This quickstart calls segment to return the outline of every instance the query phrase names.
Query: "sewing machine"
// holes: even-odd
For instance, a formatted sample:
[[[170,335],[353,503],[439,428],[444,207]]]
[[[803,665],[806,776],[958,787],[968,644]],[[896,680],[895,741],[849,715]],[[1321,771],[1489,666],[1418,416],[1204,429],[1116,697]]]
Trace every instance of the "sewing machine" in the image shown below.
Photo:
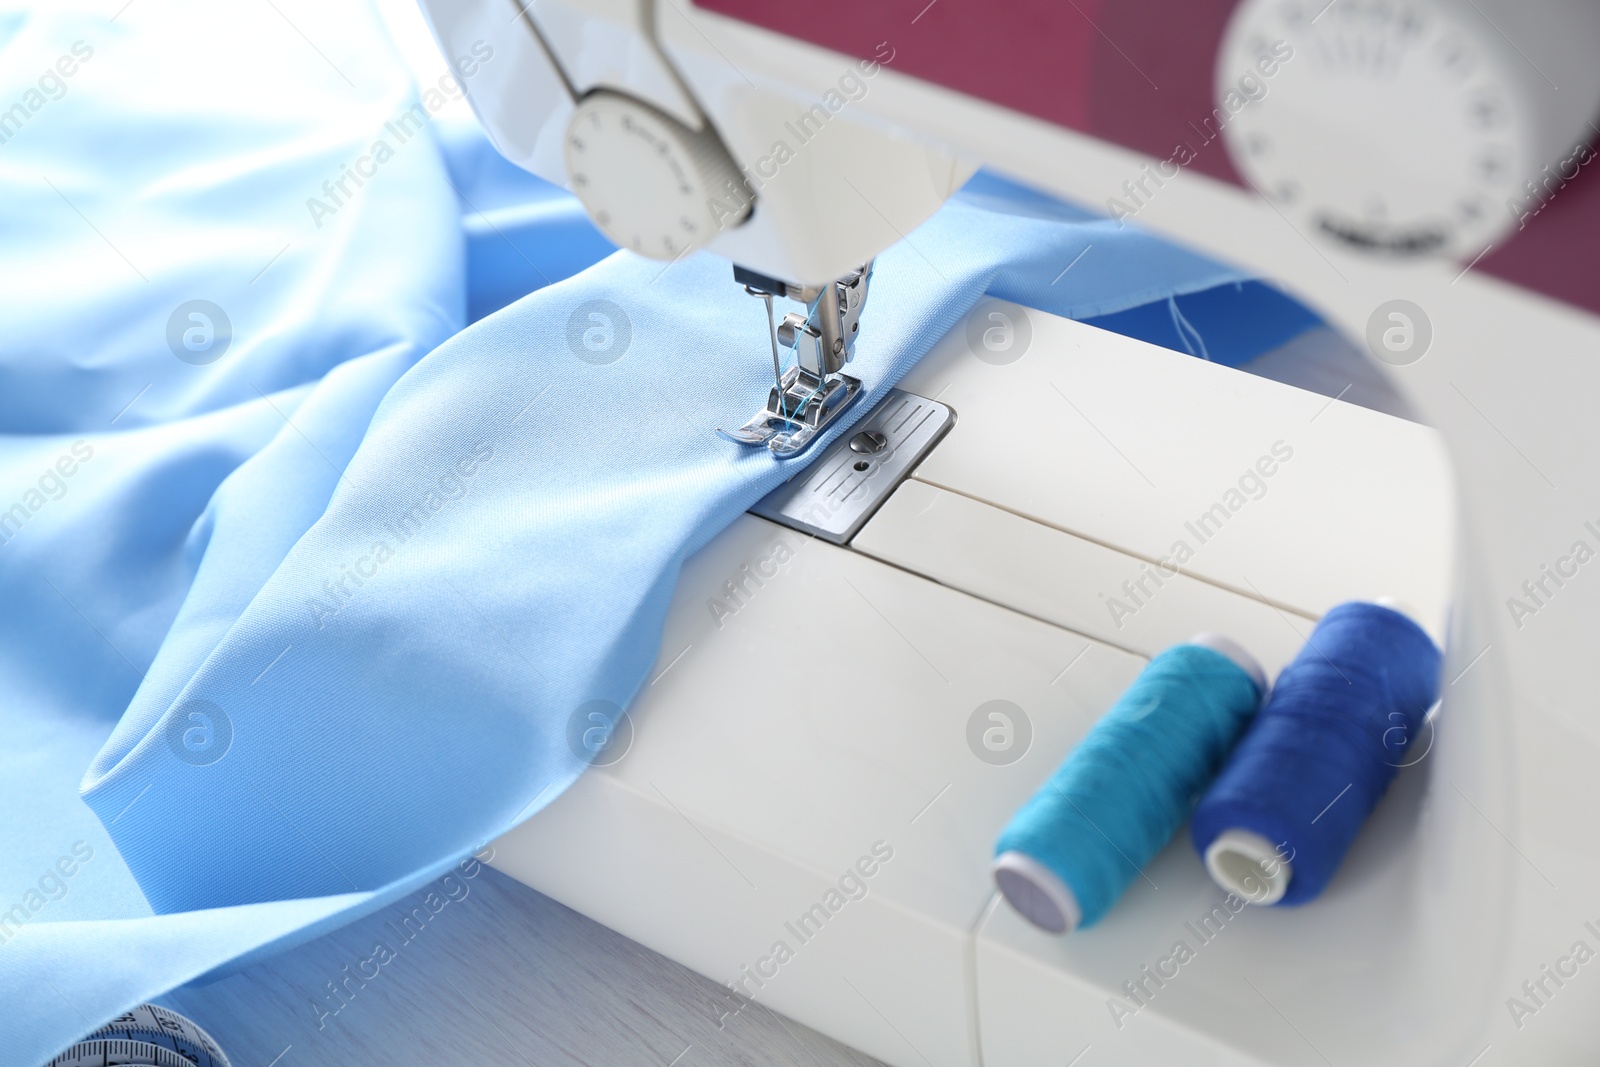
[[[1583,978],[1574,943],[1600,946],[1600,870],[1594,842],[1599,585],[1581,569],[1600,542],[1593,401],[1600,336],[1600,198],[1582,173],[1600,101],[1600,5],[1253,0],[1174,4],[1036,4],[570,0],[422,0],[446,56],[495,50],[468,85],[474,109],[507,158],[574,191],[613,241],[668,262],[703,247],[737,264],[730,278],[766,305],[775,383],[731,440],[798,456],[860,395],[848,368],[855,335],[871,326],[871,260],[934,211],[982,163],[1055,194],[1155,230],[1275,281],[1376,357],[1435,430],[1054,317],[991,301],[973,315],[1030,335],[1016,355],[980,351],[960,326],[858,428],[695,557],[682,575],[653,677],[578,785],[497,844],[497,866],[540,890],[731,987],[722,1015],[773,1007],[893,1064],[1587,1063],[1599,1038],[1600,981]],[[996,895],[987,867],[997,830],[1153,653],[1200,630],[1226,631],[1276,672],[1333,603],[1381,595],[1403,600],[1447,648],[1443,706],[1326,896],[1309,906],[1213,918],[1220,898],[1181,834],[1100,927],[1059,940],[1026,925]],[[1163,980],[1149,977],[1180,939],[1196,956]],[[1264,470],[1238,508],[1218,501]],[[1340,344],[1324,330],[1294,344]]]

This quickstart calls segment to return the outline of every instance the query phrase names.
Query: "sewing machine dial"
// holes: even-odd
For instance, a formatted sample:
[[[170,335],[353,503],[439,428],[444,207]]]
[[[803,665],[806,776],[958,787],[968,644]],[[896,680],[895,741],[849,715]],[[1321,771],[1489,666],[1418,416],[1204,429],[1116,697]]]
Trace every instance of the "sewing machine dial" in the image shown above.
[[[604,89],[589,94],[576,105],[566,132],[564,150],[569,185],[600,230],[616,244],[657,259],[673,260],[708,242],[720,230],[738,226],[752,208],[739,170],[712,129],[694,130],[640,100]]]
[[[1527,180],[1571,150],[1576,130],[1554,131],[1542,93],[1546,76],[1560,79],[1559,60],[1541,55],[1543,72],[1501,32],[1479,6],[1449,0],[1248,0],[1237,10],[1218,55],[1216,123],[1242,176],[1306,234],[1376,254],[1443,255],[1471,259],[1520,221]]]

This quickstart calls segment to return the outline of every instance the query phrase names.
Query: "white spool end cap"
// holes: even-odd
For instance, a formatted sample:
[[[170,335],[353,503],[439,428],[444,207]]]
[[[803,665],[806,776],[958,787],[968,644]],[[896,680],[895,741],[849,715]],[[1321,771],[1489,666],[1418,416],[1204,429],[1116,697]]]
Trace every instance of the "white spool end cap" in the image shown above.
[[[1082,913],[1073,891],[1053,872],[1027,854],[1009,850],[997,857],[992,866],[996,883],[1002,894],[1016,911],[1035,926],[1055,934],[1069,934],[1081,923]]]
[[[1205,865],[1212,878],[1220,887],[1254,904],[1273,905],[1283,898],[1292,878],[1292,866],[1281,858],[1271,842],[1257,833],[1240,829],[1231,829],[1218,836],[1207,848],[1204,857]]]
[[[1254,682],[1259,694],[1264,697],[1267,691],[1267,682],[1265,673],[1259,662],[1239,644],[1230,638],[1214,632],[1202,632],[1193,636],[1187,643],[1208,648],[1226,657],[1242,669]]]

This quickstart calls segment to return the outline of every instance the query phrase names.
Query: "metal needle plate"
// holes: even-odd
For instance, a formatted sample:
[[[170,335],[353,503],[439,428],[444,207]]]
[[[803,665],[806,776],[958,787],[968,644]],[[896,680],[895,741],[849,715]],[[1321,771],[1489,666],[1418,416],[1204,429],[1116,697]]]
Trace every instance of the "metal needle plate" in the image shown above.
[[[955,422],[954,412],[946,405],[895,388],[853,431],[838,438],[814,464],[776,489],[750,509],[755,514],[841,546],[849,541]]]

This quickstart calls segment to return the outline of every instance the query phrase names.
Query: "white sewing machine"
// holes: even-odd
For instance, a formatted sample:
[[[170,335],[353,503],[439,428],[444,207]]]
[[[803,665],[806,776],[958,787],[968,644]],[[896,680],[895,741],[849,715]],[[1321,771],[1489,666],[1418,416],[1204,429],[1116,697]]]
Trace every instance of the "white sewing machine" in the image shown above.
[[[682,575],[655,674],[596,768],[548,809],[498,842],[498,866],[538,889],[770,1007],[894,1064],[1589,1064],[1600,1044],[1600,981],[1574,943],[1600,949],[1600,722],[1600,581],[1583,566],[1599,547],[1600,197],[1582,171],[1600,102],[1600,4],[1471,0],[1017,3],[704,0],[422,0],[446,56],[495,51],[469,82],[472,105],[505,156],[573,190],[617,243],[668,261],[700,246],[731,259],[752,291],[805,304],[772,328],[801,358],[769,398],[753,397],[749,446],[792,452],[849,406],[851,327],[872,328],[864,265],[934,211],[980,162],[1063,197],[1120,216],[1271,278],[1377,356],[1433,429],[1033,311],[985,304],[920,364],[896,394],[782,494],[716,538]],[[1309,906],[1210,917],[1221,898],[1181,834],[1101,925],[1060,940],[1033,929],[997,898],[987,865],[997,831],[1153,653],[1201,629],[1226,631],[1276,672],[1333,603],[1384,594],[1406,601],[1448,649],[1442,708],[1326,895]],[[1161,983],[1146,976],[1181,938],[1197,955]],[[994,322],[1016,348],[970,343]],[[1184,543],[1179,577],[1150,577]],[[717,1013],[756,1010],[731,993]]]

